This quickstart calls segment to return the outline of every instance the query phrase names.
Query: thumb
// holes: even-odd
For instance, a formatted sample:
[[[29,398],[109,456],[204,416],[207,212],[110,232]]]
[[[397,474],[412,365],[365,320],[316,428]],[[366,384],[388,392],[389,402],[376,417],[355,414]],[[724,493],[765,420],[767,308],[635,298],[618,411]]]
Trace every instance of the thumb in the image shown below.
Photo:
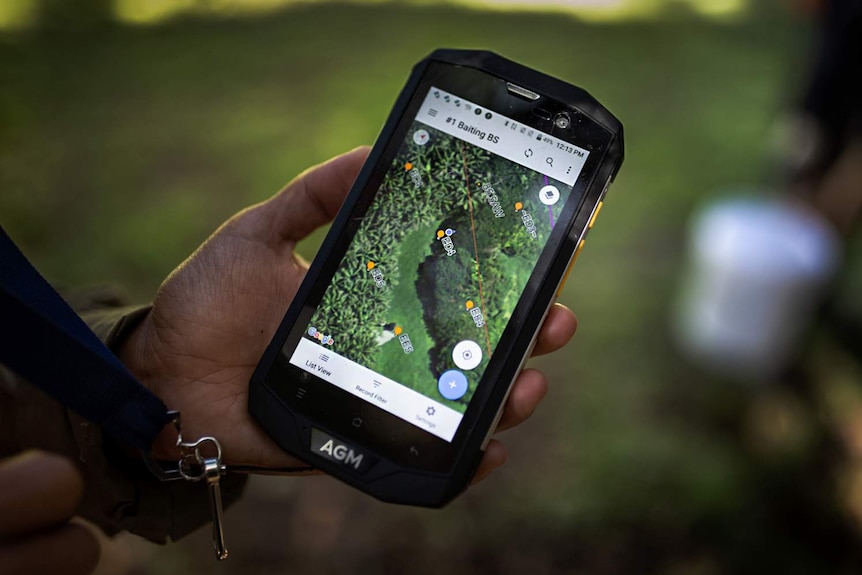
[[[370,151],[370,147],[364,146],[355,149],[309,169],[302,173],[271,199],[257,207],[266,217],[271,238],[277,238],[281,241],[299,241],[319,227],[332,221],[358,174]]]
[[[12,458],[0,460],[0,539],[17,536],[36,530],[57,525],[67,521],[73,514],[83,492],[83,481],[79,472],[68,459],[52,454],[35,451],[30,451]]]

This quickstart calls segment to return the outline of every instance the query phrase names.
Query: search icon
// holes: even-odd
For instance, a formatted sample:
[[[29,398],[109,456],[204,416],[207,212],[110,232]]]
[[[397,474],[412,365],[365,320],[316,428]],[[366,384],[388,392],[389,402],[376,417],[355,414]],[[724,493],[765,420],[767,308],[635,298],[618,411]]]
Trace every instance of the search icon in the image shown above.
[[[546,163],[552,167],[553,167],[553,158],[551,157],[547,157],[546,159]]]

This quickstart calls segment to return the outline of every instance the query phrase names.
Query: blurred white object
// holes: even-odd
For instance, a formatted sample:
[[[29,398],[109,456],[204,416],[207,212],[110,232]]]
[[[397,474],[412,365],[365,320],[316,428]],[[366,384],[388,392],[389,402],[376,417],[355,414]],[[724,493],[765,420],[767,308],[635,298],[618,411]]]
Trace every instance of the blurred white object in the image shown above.
[[[704,366],[726,375],[744,378],[766,378],[776,375],[789,361],[801,336],[809,325],[824,289],[835,274],[840,259],[841,243],[835,231],[819,214],[803,206],[777,200],[747,198],[738,198],[714,203],[698,213],[693,221],[689,267],[675,318],[676,334],[682,350]]]

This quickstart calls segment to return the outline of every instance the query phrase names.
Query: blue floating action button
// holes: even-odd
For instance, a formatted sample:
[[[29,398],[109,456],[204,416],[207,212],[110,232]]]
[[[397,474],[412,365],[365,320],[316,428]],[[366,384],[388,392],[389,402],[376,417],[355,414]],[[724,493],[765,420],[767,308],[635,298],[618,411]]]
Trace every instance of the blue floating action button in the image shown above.
[[[443,397],[450,400],[457,400],[461,398],[466,394],[468,387],[468,383],[465,375],[461,372],[457,370],[448,370],[442,374],[438,380],[438,390]]]

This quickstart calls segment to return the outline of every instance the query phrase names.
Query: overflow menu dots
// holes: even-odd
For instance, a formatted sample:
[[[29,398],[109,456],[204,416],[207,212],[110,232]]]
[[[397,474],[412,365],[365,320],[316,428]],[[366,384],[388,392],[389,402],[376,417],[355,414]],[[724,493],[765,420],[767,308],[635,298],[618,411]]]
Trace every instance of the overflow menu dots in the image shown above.
[[[589,151],[519,123],[498,113],[488,111],[476,104],[432,86],[417,115],[416,120],[464,141],[568,185],[574,185],[589,155]]]

